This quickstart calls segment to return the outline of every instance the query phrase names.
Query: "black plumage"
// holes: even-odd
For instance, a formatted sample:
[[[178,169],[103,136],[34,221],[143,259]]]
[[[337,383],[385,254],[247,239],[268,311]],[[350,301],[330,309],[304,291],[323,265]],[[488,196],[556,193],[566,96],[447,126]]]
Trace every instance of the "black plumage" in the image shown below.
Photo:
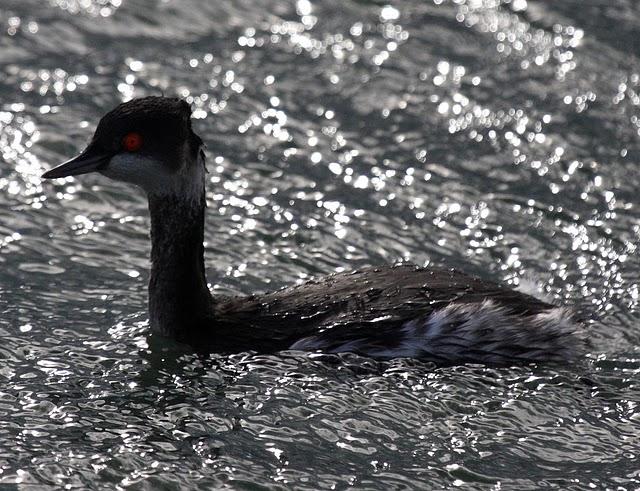
[[[512,289],[468,275],[453,269],[426,268],[408,264],[391,266],[373,267],[331,275],[299,285],[264,294],[226,299],[217,302],[214,316],[225,324],[237,325],[234,337],[239,337],[237,329],[247,332],[240,343],[260,352],[262,345],[269,350],[284,350],[300,339],[309,336],[316,336],[330,344],[331,350],[353,339],[369,338],[372,343],[392,347],[398,340],[397,328],[407,321],[426,316],[450,303],[475,304],[490,299],[513,315],[525,317],[549,310],[553,306]],[[231,350],[236,350],[240,347],[233,340]]]
[[[96,171],[111,177],[140,185],[148,193],[152,243],[149,294],[150,325],[154,331],[192,345],[198,351],[232,352],[249,350],[267,352],[289,349],[321,350],[331,352],[350,351],[377,357],[412,356],[450,363],[467,362],[508,363],[526,361],[561,361],[577,357],[583,346],[581,327],[569,309],[555,306],[502,285],[449,269],[427,268],[408,265],[386,266],[332,275],[271,293],[232,298],[211,295],[207,287],[203,255],[205,197],[203,141],[192,131],[188,104],[177,99],[150,97],[122,104],[102,118],[90,146],[81,155],[47,173],[44,177],[58,177]],[[142,147],[132,152],[122,147],[122,138],[130,132],[142,135]]]

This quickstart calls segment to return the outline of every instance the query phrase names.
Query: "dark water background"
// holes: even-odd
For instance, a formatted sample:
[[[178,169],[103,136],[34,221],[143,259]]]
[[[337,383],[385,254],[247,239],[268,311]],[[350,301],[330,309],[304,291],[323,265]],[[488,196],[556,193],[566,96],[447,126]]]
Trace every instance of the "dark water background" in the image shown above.
[[[318,1],[2,0],[0,18],[0,485],[11,488],[253,489],[268,488],[487,489],[638,489],[640,485],[640,329],[638,322],[640,215],[640,4],[633,0],[490,0]],[[384,262],[443,263],[514,284],[529,277],[557,302],[574,305],[588,316],[592,351],[577,365],[502,368],[471,366],[440,368],[413,360],[379,362],[357,357],[298,354],[213,356],[209,360],[148,345],[146,305],[148,222],[145,199],[139,191],[94,175],[43,183],[39,174],[83,148],[103,112],[129,97],[161,93],[186,97],[195,109],[195,128],[209,146],[207,266],[214,289],[241,294],[275,288],[316,275]]]

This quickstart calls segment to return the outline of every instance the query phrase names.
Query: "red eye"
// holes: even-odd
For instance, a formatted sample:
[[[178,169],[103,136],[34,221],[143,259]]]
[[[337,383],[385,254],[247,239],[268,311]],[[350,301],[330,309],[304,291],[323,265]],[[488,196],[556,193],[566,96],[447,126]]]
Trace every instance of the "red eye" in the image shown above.
[[[135,132],[131,132],[126,135],[123,139],[122,145],[125,150],[131,152],[136,152],[141,148],[142,144],[142,138],[140,134]]]

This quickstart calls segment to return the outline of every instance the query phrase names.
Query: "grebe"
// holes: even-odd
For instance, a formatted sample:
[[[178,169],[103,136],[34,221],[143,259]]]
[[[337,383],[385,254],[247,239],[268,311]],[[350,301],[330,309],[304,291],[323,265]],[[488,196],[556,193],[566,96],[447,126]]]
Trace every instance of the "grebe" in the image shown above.
[[[207,286],[203,256],[205,193],[205,158],[203,140],[192,131],[190,106],[184,100],[162,97],[145,97],[120,104],[102,118],[88,147],[78,156],[43,174],[43,178],[59,178],[97,171],[110,178],[136,184],[147,193],[151,221],[151,272],[149,286],[149,317],[152,331],[191,345],[196,351],[215,352],[302,350],[319,350],[332,353],[351,352],[378,358],[415,357],[450,364],[469,362],[499,364],[545,361],[563,362],[576,358],[583,349],[582,327],[568,308],[555,306],[504,286],[453,270],[402,265],[371,268],[333,275],[270,293],[240,297],[212,296]]]

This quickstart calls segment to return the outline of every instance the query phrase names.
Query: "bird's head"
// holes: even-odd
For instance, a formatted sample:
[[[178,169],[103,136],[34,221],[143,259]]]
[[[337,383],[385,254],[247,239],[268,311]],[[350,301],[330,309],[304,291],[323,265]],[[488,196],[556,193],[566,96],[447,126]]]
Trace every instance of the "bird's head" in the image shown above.
[[[94,172],[98,172],[113,179],[135,184],[141,187],[150,195],[173,195],[202,193],[204,178],[204,157],[202,151],[202,140],[192,131],[190,105],[181,99],[160,97],[145,97],[122,103],[102,117],[87,148],[77,156],[43,174],[42,178],[58,178]]]

